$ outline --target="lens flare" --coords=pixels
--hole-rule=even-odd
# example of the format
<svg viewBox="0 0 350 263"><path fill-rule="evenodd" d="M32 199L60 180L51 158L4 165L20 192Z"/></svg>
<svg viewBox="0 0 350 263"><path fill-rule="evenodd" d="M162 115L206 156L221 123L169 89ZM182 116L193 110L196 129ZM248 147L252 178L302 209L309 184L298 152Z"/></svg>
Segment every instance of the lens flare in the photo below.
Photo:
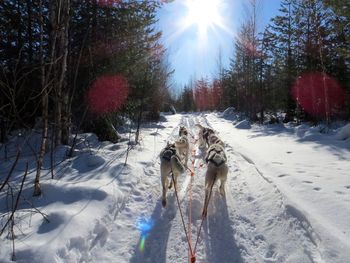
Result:
<svg viewBox="0 0 350 263"><path fill-rule="evenodd" d="M142 253L144 251L145 247L145 243L148 236L154 225L154 220L150 218L146 218L142 217L143 218L139 218L137 222L137 228L140 230L141 234L141 239L139 245L139 249Z"/></svg>
<svg viewBox="0 0 350 263"><path fill-rule="evenodd" d="M105 75L97 78L93 83L90 88L88 92L88 102L91 112L98 114L103 114L115 112L121 108L125 102L128 96L129 89L127 80L121 75Z"/></svg>
<svg viewBox="0 0 350 263"><path fill-rule="evenodd" d="M345 95L344 91L336 80L325 73L315 72L313 73L306 73L299 76L291 90L292 95L295 99L305 111L314 116L332 116L339 113L344 104L344 99Z"/></svg>
<svg viewBox="0 0 350 263"><path fill-rule="evenodd" d="M142 252L144 252L145 244L146 236L142 236L141 239L139 246L139 250Z"/></svg>

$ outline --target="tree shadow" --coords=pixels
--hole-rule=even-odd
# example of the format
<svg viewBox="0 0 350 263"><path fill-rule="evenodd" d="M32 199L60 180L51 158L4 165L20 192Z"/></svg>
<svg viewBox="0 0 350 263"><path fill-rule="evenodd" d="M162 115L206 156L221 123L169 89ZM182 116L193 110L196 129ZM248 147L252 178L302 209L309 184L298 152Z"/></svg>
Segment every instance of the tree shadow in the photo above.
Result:
<svg viewBox="0 0 350 263"><path fill-rule="evenodd" d="M208 262L233 263L242 263L243 261L234 237L234 231L232 228L232 223L229 217L226 199L222 198L218 193L212 196L211 205L213 213L208 213L207 219L204 223L204 236L206 253Z"/></svg>
<svg viewBox="0 0 350 263"><path fill-rule="evenodd" d="M130 263L139 263L143 262L158 263L164 263L167 261L166 258L167 245L170 231L171 230L172 222L176 215L175 197L174 194L168 196L167 205L163 212L162 207L160 200L157 204L150 218L154 223L152 228L146 237L141 234L138 242L134 249L134 254L130 260Z"/></svg>

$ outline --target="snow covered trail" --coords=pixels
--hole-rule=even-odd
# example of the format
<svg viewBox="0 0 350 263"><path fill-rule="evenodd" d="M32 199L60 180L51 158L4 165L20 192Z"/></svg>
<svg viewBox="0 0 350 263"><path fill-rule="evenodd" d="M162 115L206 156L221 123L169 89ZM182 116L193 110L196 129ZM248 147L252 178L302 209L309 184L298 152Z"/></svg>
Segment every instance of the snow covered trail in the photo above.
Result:
<svg viewBox="0 0 350 263"><path fill-rule="evenodd" d="M221 263L244 262L313 262L318 263L331 261L325 260L320 250L320 237L298 207L286 202L285 196L278 187L262 174L249 155L236 151L236 144L231 143L230 139L236 132L231 123L229 127L222 127L223 120L211 115L177 115L168 117L168 121L161 124L165 127L156 131L151 127L143 132L143 147L131 153L129 161L130 165L125 172L125 176L137 176L137 182L128 188L122 203L115 212L112 208L96 222L88 249L84 256L76 257L83 261L98 262L108 262L112 259L116 262L129 262L133 263L146 262L159 263L188 262L188 245L173 190L168 191L168 203L166 209L162 208L160 200L161 192L158 154L168 141L173 141L177 136L179 126L184 125L189 130L192 156L189 162L193 162L195 173L192 184L192 206L191 239L194 246L200 223L204 197L204 185L205 165L203 159L205 153L194 145L197 131L194 124L199 123L214 128L227 144L226 150L230 169L226 186L226 199L222 199L215 185L208 210L208 216L201 231L196 253L196 262ZM187 173L179 181L178 189L182 210L184 214L187 230L189 217L189 196L188 189L191 178ZM116 191L120 191L120 185L129 180L123 177L117 182L118 187Z"/></svg>
<svg viewBox="0 0 350 263"><path fill-rule="evenodd" d="M49 215L50 223L45 223L39 215L30 215L20 221L20 234L16 240L17 262L55 262L60 263L93 262L167 263L188 262L188 246L173 188L169 190L167 208L162 208L161 201L160 164L159 153L168 141L173 141L177 138L180 124L187 127L191 144L189 166L196 174L191 178L189 171L178 179L178 192L186 226L194 247L200 225L204 199L204 181L206 166L204 160L205 150L199 149L196 143L198 130L194 124L198 123L213 128L226 144L229 172L226 184L226 199L219 196L218 185L214 186L207 217L200 232L196 253L196 263L260 263L265 262L346 263L350 257L349 235L350 217L350 184L347 178L350 167L350 154L344 147L321 146L317 143L301 141L287 130L265 130L266 128L237 129L230 120L223 119L217 114L179 114L166 116L166 121L143 126L140 144L133 147L129 154L128 164L124 166L126 150L128 146L126 141L115 145L108 142L98 142L93 134L86 134L82 142L88 142L89 148L77 146L77 155L57 166L54 180L44 176L42 182L44 193L42 198L34 200L36 207ZM11 244L8 239L1 237L0 262L10 262ZM0 166L5 172L11 165L11 161ZM25 189L25 194L31 197L31 183ZM0 193L0 201L6 200L6 194ZM191 210L189 204L190 190L192 194ZM307 156L317 156L317 161ZM337 174L336 180L332 174L335 170ZM0 211L6 209L0 204Z"/></svg>
<svg viewBox="0 0 350 263"><path fill-rule="evenodd" d="M277 187L264 177L251 160L247 157L234 150L236 145L227 144L227 152L230 170L226 187L226 200L221 197L216 186L214 190L208 211L208 216L204 223L200 236L196 256L197 262L219 263L240 262L329 262L324 261L318 247L319 237L313 230L307 219L292 205L284 206L284 196ZM135 186L139 198L131 197L118 221L121 226L118 230L112 231L117 233L112 243L122 245L130 250L127 254L123 248L116 249L118 261L125 262L139 262L188 262L188 247L175 197L171 190L168 194L168 205L164 210L161 206L160 197L159 163L157 158L150 166L146 165L144 169L145 174L151 176L146 179L152 181L153 189ZM203 165L203 152L193 145L194 154L190 161L194 161L195 173L192 184L193 189L191 233L193 246L194 245L201 219L201 214L204 197L204 185L205 165ZM222 135L221 127L215 127L216 122L199 115L183 115L177 124L171 123L172 134L167 140L175 138L180 124L187 126L193 144L196 133L195 124L199 123L212 127ZM191 178L187 175L179 179L179 188L181 204L187 225L189 214L188 187ZM137 222L140 218L151 225L149 232L144 236L139 231L135 231L135 226L130 222ZM160 146L155 147L160 150L165 145L163 141ZM228 142L227 137L223 136L223 140ZM228 133L235 131L229 130L224 130Z"/></svg>

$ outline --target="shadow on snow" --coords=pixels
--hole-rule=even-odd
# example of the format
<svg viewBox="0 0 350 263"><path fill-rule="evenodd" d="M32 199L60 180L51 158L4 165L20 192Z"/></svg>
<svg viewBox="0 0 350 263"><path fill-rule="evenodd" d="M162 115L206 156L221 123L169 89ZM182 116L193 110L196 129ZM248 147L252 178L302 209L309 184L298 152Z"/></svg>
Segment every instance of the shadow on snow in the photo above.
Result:
<svg viewBox="0 0 350 263"><path fill-rule="evenodd" d="M165 263L167 260L166 255L168 239L172 224L172 220L176 217L175 195L169 195L167 199L167 206L162 213L162 206L159 200L150 218L154 221L154 227L151 229L144 242L144 247L145 248L141 249L143 236L140 236L138 243L134 250L135 252L131 259L130 258L130 263L139 263L143 262L158 263Z"/></svg>

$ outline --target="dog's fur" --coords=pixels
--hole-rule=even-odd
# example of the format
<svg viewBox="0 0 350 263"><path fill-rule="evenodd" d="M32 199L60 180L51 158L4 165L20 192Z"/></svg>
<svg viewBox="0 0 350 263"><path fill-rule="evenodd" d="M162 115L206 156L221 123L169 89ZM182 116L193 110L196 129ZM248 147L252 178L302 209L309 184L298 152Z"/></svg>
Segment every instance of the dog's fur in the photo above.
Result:
<svg viewBox="0 0 350 263"><path fill-rule="evenodd" d="M204 206L202 214L206 218L209 199L209 197L211 190L214 185L216 181L220 179L220 194L225 198L225 183L227 179L228 169L227 162L227 158L223 147L221 144L217 144L213 143L209 148L206 155L205 159L208 164L205 179L205 195Z"/></svg>
<svg viewBox="0 0 350 263"><path fill-rule="evenodd" d="M181 135L180 138L175 141L175 144L177 152L181 159L181 161L182 159L186 168L187 166L189 155L189 141L186 135Z"/></svg>
<svg viewBox="0 0 350 263"><path fill-rule="evenodd" d="M172 174L174 177L174 183L175 181L174 187L176 187L177 183L177 177L181 174L185 172L185 168L182 163L180 158L177 153L177 150L175 144L169 144L169 142L165 148L164 148L160 154L160 169L161 173L162 193L162 204L164 208L166 205L166 195L167 189L172 187L173 180L170 177L170 184L168 176Z"/></svg>
<svg viewBox="0 0 350 263"><path fill-rule="evenodd" d="M203 127L202 125L198 124L194 125L197 126L199 129L199 147L201 148L205 148L207 145L209 148L209 136L212 134L214 134L214 132L211 128Z"/></svg>
<svg viewBox="0 0 350 263"><path fill-rule="evenodd" d="M188 131L187 131L186 127L182 126L180 126L179 133L180 138L182 136L187 136L188 135Z"/></svg>
<svg viewBox="0 0 350 263"><path fill-rule="evenodd" d="M222 146L224 149L225 147L225 143L215 134L213 133L209 135L208 140L208 145L210 146L214 144L218 144Z"/></svg>

